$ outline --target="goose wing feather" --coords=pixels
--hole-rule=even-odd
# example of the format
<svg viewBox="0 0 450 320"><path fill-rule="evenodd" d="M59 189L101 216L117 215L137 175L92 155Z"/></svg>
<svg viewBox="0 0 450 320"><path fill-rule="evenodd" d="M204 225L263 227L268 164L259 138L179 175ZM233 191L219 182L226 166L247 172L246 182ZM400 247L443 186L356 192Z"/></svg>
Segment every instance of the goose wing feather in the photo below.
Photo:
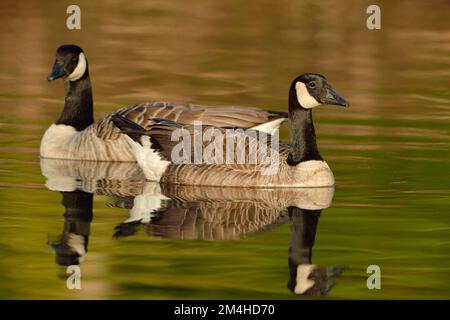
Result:
<svg viewBox="0 0 450 320"><path fill-rule="evenodd" d="M210 150L210 157L201 159L202 164L196 163L194 142L191 146L189 158L183 156L183 162L180 164L179 160L173 158L173 154L174 147L180 143L180 140L172 139L173 133L177 130L182 130L189 135L192 143L195 139L196 130L194 126L190 125L182 125L178 123L165 121L155 123L147 128L146 134L156 140L160 147L160 153L167 159L178 165L171 167L169 171L165 173L164 179L169 181L180 179L185 175L187 181L201 179L214 179L215 175L218 179L225 177L232 180L235 175L236 180L244 177L249 180L261 176L262 171L268 168L271 164L262 160L258 154L260 146L266 145L265 155L269 156L275 154L278 156L277 161L287 158L290 149L288 144L282 143L273 143L279 149L274 149L272 145L272 139L277 139L270 135L265 135L265 139L260 139L263 134L251 129L243 130L245 129L232 130L225 128L219 128L207 126L202 126L202 138L207 135L207 130L214 130L217 134L209 140L200 138L202 149L202 155L205 156L206 150ZM216 154L215 151L222 152L222 156Z"/></svg>

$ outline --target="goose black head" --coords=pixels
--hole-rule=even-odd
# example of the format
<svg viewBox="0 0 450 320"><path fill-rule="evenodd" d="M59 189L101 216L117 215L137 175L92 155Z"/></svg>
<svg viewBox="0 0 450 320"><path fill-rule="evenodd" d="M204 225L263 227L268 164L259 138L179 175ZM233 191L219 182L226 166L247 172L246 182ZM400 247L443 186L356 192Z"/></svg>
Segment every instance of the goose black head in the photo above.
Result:
<svg viewBox="0 0 450 320"><path fill-rule="evenodd" d="M348 107L349 103L335 92L324 76L312 73L305 73L295 78L291 85L289 98L290 100L290 105L298 103L299 106L305 109L310 109L323 104L334 105Z"/></svg>
<svg viewBox="0 0 450 320"><path fill-rule="evenodd" d="M57 49L56 54L56 58L51 73L47 76L48 81L52 81L59 78L63 78L72 81L76 81L82 78L87 72L88 68L88 64L85 56L82 49L75 45L62 45Z"/></svg>

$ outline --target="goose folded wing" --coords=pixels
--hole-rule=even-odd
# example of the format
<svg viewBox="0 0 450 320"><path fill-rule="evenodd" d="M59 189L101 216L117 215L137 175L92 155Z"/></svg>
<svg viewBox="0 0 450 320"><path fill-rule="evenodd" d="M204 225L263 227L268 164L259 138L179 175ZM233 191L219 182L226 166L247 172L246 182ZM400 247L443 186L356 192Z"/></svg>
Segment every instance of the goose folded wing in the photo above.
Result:
<svg viewBox="0 0 450 320"><path fill-rule="evenodd" d="M209 126L202 126L182 125L178 123L161 119L152 119L153 124L148 127L145 134L151 137L153 141L157 142L157 148L166 159L176 164L196 164L206 167L213 166L214 170L228 170L248 172L260 171L271 164L267 162L269 157L286 157L289 151L289 147L283 143L279 143L277 137L251 129L239 128L224 128Z"/></svg>

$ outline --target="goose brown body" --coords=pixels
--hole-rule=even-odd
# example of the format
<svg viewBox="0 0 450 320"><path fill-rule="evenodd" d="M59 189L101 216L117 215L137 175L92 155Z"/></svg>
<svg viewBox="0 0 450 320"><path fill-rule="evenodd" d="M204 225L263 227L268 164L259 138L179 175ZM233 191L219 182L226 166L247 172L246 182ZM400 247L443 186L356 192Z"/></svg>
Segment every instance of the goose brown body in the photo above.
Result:
<svg viewBox="0 0 450 320"><path fill-rule="evenodd" d="M224 163L224 157L212 157L207 159L208 162L196 163L194 148L194 144L191 144L190 156L181 162L173 156L179 156L173 149L181 142L172 139L174 131L185 132L194 141L198 128L191 125L183 125L173 122L164 121L155 123L146 130L136 131L139 126L116 115L113 120L118 127L123 128L123 132L133 136L136 141L127 136L128 141L132 147L138 163L149 180L172 184L189 185L236 187L303 187L334 186L334 176L327 163L322 160L311 160L292 166L287 163L291 149L290 145L279 141L273 136L251 130L235 130L206 126L201 127L203 137L207 131L212 129L220 133L213 141L202 140L202 151L208 148L222 151L223 156L230 152L229 145L226 140L233 141L230 162ZM266 159L255 158L264 142ZM154 150L156 143L159 150ZM132 128L124 129L128 125ZM138 136L131 134L138 132ZM203 157L200 161L206 161ZM260 138L265 135L265 139Z"/></svg>

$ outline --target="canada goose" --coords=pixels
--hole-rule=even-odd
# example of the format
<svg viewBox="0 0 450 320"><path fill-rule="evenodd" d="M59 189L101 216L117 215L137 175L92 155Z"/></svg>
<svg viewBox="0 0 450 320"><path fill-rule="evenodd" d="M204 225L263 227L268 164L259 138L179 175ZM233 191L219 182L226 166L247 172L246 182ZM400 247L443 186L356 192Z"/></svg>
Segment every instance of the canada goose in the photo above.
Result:
<svg viewBox="0 0 450 320"><path fill-rule="evenodd" d="M221 127L254 127L258 130L269 132L276 130L287 117L287 113L281 112L231 106L222 106L208 107L200 105L170 103L164 102L144 103L123 108L94 123L93 102L88 63L85 55L82 49L75 45L63 45L57 49L55 62L52 70L48 77L48 82L63 77L65 86L65 103L63 111L57 121L46 130L41 142L40 153L41 157L52 158L82 160L117 161L135 161L130 147L111 121L111 115L116 114L125 117L145 128L150 124L149 118L164 118L182 123L191 124L195 121L200 121L204 124Z"/></svg>
<svg viewBox="0 0 450 320"><path fill-rule="evenodd" d="M219 133L209 145L203 140L201 147L205 150L213 145L215 152L223 152L222 154L232 153L230 159L235 160L242 155L234 150L241 150L245 155L245 161L228 163L224 164L223 157L207 159L211 162L200 164L194 160L195 152L183 150L183 156L188 155L187 159L180 160L173 157L179 155L174 151L179 149L181 143L173 140L173 133L182 131L187 133L187 137L195 142L195 127L162 120L154 119L155 124L149 126L146 130L135 123L119 115L114 115L112 119L115 125L120 128L122 132L128 135L128 141L137 160L148 180L158 181L177 184L244 187L309 187L334 186L334 177L331 170L318 151L312 116L312 108L325 104L344 106L350 105L334 91L322 75L310 73L306 73L294 79L289 91L289 120L291 132L291 145L281 143L273 145L275 137L266 135L265 145L272 155L276 155L273 162L262 161L256 164L248 161L250 156L256 154L257 140L253 130L231 130L223 128L215 128ZM203 125L202 130L203 135L213 128ZM230 140L234 145L229 149Z"/></svg>

